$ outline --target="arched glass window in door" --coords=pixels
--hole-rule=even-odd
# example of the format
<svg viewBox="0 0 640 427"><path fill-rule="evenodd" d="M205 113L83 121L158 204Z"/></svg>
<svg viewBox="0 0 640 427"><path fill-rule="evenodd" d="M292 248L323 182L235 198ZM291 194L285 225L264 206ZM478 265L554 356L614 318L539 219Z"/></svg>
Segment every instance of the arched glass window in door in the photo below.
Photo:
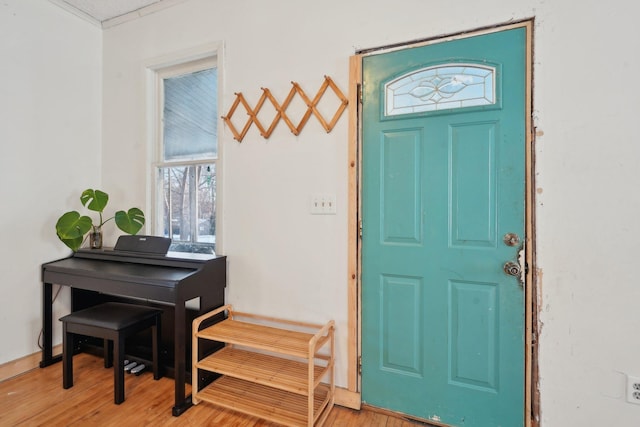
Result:
<svg viewBox="0 0 640 427"><path fill-rule="evenodd" d="M496 67L457 63L455 64L445 64L421 69L399 77L385 85L385 116L391 116L475 106L491 105L496 103L495 84Z"/></svg>

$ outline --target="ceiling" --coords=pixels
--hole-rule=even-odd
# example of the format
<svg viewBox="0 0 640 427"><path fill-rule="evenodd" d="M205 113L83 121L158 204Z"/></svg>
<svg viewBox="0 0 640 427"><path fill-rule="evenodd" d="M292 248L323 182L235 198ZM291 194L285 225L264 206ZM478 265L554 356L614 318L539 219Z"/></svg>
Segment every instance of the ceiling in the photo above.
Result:
<svg viewBox="0 0 640 427"><path fill-rule="evenodd" d="M171 6L187 0L50 0L50 1L79 16L104 28L119 24Z"/></svg>

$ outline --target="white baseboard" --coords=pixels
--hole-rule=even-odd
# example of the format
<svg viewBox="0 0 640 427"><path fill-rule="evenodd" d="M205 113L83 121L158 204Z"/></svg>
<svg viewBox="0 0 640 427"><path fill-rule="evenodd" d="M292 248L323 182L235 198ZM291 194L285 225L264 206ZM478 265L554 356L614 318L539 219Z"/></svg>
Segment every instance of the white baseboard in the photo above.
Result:
<svg viewBox="0 0 640 427"><path fill-rule="evenodd" d="M12 361L10 361L0 365L0 382L24 373L39 367L39 364L42 359L42 354L40 351ZM62 345L53 346L53 354L60 354L62 351Z"/></svg>

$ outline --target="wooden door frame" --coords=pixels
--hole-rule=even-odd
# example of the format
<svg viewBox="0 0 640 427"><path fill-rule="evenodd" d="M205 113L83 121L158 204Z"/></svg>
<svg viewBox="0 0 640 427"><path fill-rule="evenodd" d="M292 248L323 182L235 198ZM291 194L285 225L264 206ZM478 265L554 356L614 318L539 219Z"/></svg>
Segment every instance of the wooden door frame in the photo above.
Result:
<svg viewBox="0 0 640 427"><path fill-rule="evenodd" d="M412 48L517 28L526 28L526 44L525 145L525 174L526 178L525 209L525 222L526 238L524 244L524 259L527 266L525 279L525 427L534 427L538 425L539 413L538 374L537 362L538 358L537 337L538 333L537 276L535 257L535 224L534 159L533 92L533 37L534 19L530 18L519 22L499 25L407 43L361 50L350 58L349 83L348 173L348 350L347 389L341 394L340 403L348 407L359 408L361 400L360 386L361 322L361 243L360 239L362 158L361 139L362 132L361 107L362 63L364 57L373 53L386 53L394 50Z"/></svg>

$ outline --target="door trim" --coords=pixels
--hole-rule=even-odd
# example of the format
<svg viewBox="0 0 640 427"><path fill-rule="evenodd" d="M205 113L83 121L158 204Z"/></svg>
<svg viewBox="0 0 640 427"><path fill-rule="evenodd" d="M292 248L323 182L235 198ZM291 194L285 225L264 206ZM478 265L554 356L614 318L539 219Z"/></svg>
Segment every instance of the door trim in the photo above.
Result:
<svg viewBox="0 0 640 427"><path fill-rule="evenodd" d="M361 201L361 105L362 63L363 58L370 54L417 47L524 27L526 32L525 144L525 222L526 238L524 244L524 259L527 266L525 280L525 427L538 426L539 410L538 371L537 363L538 357L537 334L538 336L537 273L535 254L535 184L534 129L532 116L533 106L533 71L532 67L534 18L530 18L519 22L504 24L423 40L383 47L361 50L349 59L349 115L348 138L348 315L348 346L347 389L352 395L350 407L359 407L361 399L360 388L359 359L361 352L361 243L360 239Z"/></svg>

